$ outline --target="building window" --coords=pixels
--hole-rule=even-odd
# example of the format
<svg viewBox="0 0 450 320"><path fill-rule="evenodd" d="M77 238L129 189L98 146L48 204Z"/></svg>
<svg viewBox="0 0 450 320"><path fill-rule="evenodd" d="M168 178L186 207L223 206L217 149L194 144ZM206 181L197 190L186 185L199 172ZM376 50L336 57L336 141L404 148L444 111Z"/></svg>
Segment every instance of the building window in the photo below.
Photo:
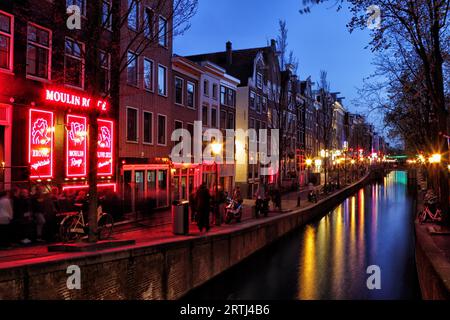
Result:
<svg viewBox="0 0 450 320"><path fill-rule="evenodd" d="M208 126L209 122L208 124L208 108L207 106L203 106L202 109L202 120L203 126Z"/></svg>
<svg viewBox="0 0 450 320"><path fill-rule="evenodd" d="M212 89L212 93L213 99L217 100L218 90L218 86L217 84L213 84Z"/></svg>
<svg viewBox="0 0 450 320"><path fill-rule="evenodd" d="M264 97L262 99L262 109L263 113L266 113L268 111L267 104L267 99L268 98Z"/></svg>
<svg viewBox="0 0 450 320"><path fill-rule="evenodd" d="M215 108L211 108L211 127L213 128L217 128L217 109Z"/></svg>
<svg viewBox="0 0 450 320"><path fill-rule="evenodd" d="M27 46L27 75L40 78L46 79L50 79L50 68L51 46L51 32L45 29L33 24L28 24L28 33L27 37L28 41Z"/></svg>
<svg viewBox="0 0 450 320"><path fill-rule="evenodd" d="M161 65L159 65L158 70L158 94L160 95L167 96L167 68Z"/></svg>
<svg viewBox="0 0 450 320"><path fill-rule="evenodd" d="M262 108L261 103L261 97L260 95L256 95L256 110L259 114L260 113Z"/></svg>
<svg viewBox="0 0 450 320"><path fill-rule="evenodd" d="M224 105L232 107L235 107L236 94L235 90L232 89L224 86L221 86L221 104Z"/></svg>
<svg viewBox="0 0 450 320"><path fill-rule="evenodd" d="M127 83L131 85L137 86L138 84L138 59L136 54L130 51L128 51L127 62Z"/></svg>
<svg viewBox="0 0 450 320"><path fill-rule="evenodd" d="M228 113L227 129L235 129L235 125L234 114L232 113Z"/></svg>
<svg viewBox="0 0 450 320"><path fill-rule="evenodd" d="M254 110L255 110L256 106L255 108L256 94L254 92L250 92L250 108Z"/></svg>
<svg viewBox="0 0 450 320"><path fill-rule="evenodd" d="M85 16L86 16L86 1L84 0L67 0L66 3L66 7L68 7L72 5L75 5L79 7L82 15Z"/></svg>
<svg viewBox="0 0 450 320"><path fill-rule="evenodd" d="M176 77L175 78L175 103L182 105L183 103L183 91L184 81L182 78Z"/></svg>
<svg viewBox="0 0 450 320"><path fill-rule="evenodd" d="M161 16L159 18L159 44L162 46L166 47L167 45L167 20Z"/></svg>
<svg viewBox="0 0 450 320"><path fill-rule="evenodd" d="M145 23L144 36L149 39L151 39L153 35L153 22L154 16L153 11L149 8L145 8L145 13L144 11L145 19Z"/></svg>
<svg viewBox="0 0 450 320"><path fill-rule="evenodd" d="M150 112L145 111L143 112L143 116L144 126L143 124L144 129L143 142L147 144L152 144L153 142L153 114Z"/></svg>
<svg viewBox="0 0 450 320"><path fill-rule="evenodd" d="M13 30L13 17L0 12L0 69L4 69L12 71L12 60L13 54L12 56L13 46L13 36L12 38Z"/></svg>
<svg viewBox="0 0 450 320"><path fill-rule="evenodd" d="M139 17L138 2L135 0L128 0L128 27L133 30L136 31L138 30Z"/></svg>
<svg viewBox="0 0 450 320"><path fill-rule="evenodd" d="M263 85L263 76L259 71L256 76L256 82L257 88L258 88L262 89Z"/></svg>
<svg viewBox="0 0 450 320"><path fill-rule="evenodd" d="M100 72L99 77L100 87L103 93L108 93L110 88L110 54L109 54L104 51L100 50L99 52L99 56Z"/></svg>
<svg viewBox="0 0 450 320"><path fill-rule="evenodd" d="M166 116L162 115L158 115L158 144L161 145L166 145Z"/></svg>
<svg viewBox="0 0 450 320"><path fill-rule="evenodd" d="M187 85L187 106L191 108L195 108L195 84L191 82L188 82Z"/></svg>
<svg viewBox="0 0 450 320"><path fill-rule="evenodd" d="M103 0L102 5L102 27L106 28L107 29L111 29L112 25L112 17L111 4L111 0Z"/></svg>
<svg viewBox="0 0 450 320"><path fill-rule="evenodd" d="M146 90L153 91L153 61L150 60L146 58L144 60L144 87Z"/></svg>
<svg viewBox="0 0 450 320"><path fill-rule="evenodd" d="M204 96L208 97L209 95L209 82L210 81L206 80L204 82L204 89L203 87L204 91L203 89Z"/></svg>
<svg viewBox="0 0 450 320"><path fill-rule="evenodd" d="M235 107L236 99L236 91L232 89L228 88L227 89L227 105L231 107Z"/></svg>
<svg viewBox="0 0 450 320"><path fill-rule="evenodd" d="M65 56L64 75L64 79L65 83L69 85L78 87L83 89L84 81L84 59L82 56L83 52L83 44L68 38L66 38L65 43Z"/></svg>
<svg viewBox="0 0 450 320"><path fill-rule="evenodd" d="M220 128L222 129L226 129L227 121L226 123L227 117L227 112L223 110L221 110L220 113Z"/></svg>
<svg viewBox="0 0 450 320"><path fill-rule="evenodd" d="M226 96L227 98L226 91L226 87L222 86L221 87L221 98L220 96L221 103L222 105L226 105Z"/></svg>
<svg viewBox="0 0 450 320"><path fill-rule="evenodd" d="M127 128L126 137L127 141L132 142L138 142L138 110L134 108L129 107L128 106L126 110L127 114Z"/></svg>
<svg viewBox="0 0 450 320"><path fill-rule="evenodd" d="M175 130L180 129L184 128L183 127L183 123L181 121L175 120L174 125L175 123Z"/></svg>

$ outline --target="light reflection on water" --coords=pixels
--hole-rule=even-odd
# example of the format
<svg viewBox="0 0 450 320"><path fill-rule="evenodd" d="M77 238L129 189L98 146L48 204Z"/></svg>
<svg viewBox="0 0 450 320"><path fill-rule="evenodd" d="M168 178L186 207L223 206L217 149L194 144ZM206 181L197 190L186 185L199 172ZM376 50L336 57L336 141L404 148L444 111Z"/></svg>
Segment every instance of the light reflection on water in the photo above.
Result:
<svg viewBox="0 0 450 320"><path fill-rule="evenodd" d="M318 221L308 225L252 257L223 275L190 294L187 298L198 299L322 299L411 299L418 298L417 280L414 259L414 240L412 220L413 211L412 200L408 195L406 186L407 176L405 172L392 172L380 183L369 185L344 201L329 214ZM372 291L367 289L366 282L368 276L365 271L369 265L378 265L381 269L382 290Z"/></svg>

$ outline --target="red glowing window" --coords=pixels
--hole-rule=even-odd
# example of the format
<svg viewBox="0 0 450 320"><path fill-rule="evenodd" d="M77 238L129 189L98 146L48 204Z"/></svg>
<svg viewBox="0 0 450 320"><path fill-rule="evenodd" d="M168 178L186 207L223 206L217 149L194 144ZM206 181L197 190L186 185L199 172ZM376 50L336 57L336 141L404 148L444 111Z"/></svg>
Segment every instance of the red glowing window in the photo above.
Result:
<svg viewBox="0 0 450 320"><path fill-rule="evenodd" d="M98 132L99 134L97 156L98 154L98 176L109 176L113 175L113 156L114 133L114 129L113 122L108 120L104 120L98 119Z"/></svg>
<svg viewBox="0 0 450 320"><path fill-rule="evenodd" d="M29 146L28 150L29 156L30 174L30 178L34 179L49 178L53 178L53 153L54 131L53 112L34 109L29 109Z"/></svg>
<svg viewBox="0 0 450 320"><path fill-rule="evenodd" d="M86 149L87 145L87 121L86 117L71 115L67 115L66 122L66 177L82 177L86 176L87 168L86 159L87 153Z"/></svg>

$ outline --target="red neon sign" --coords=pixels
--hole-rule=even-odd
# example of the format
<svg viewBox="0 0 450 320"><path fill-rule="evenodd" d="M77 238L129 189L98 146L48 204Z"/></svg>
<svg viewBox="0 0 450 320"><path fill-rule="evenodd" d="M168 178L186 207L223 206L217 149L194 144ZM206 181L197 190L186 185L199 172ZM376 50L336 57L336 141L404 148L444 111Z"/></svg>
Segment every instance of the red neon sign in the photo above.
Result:
<svg viewBox="0 0 450 320"><path fill-rule="evenodd" d="M114 131L113 122L108 120L104 120L98 119L98 130L99 136L98 143L97 158L98 164L98 176L111 176L113 173L113 157Z"/></svg>
<svg viewBox="0 0 450 320"><path fill-rule="evenodd" d="M57 90L46 89L45 94L45 101L55 103L82 108L90 109L95 107L103 111L107 111L109 107L107 102L102 100L95 100L90 97L87 97L71 93L61 91Z"/></svg>
<svg viewBox="0 0 450 320"><path fill-rule="evenodd" d="M86 162L87 153L86 149L87 143L87 121L86 117L72 115L68 114L66 120L66 177L82 177L86 176L86 171L87 167Z"/></svg>
<svg viewBox="0 0 450 320"><path fill-rule="evenodd" d="M30 178L34 179L47 178L53 178L53 149L54 133L53 112L45 111L34 109L29 109L29 145L28 152L29 156L28 159L30 167Z"/></svg>
<svg viewBox="0 0 450 320"><path fill-rule="evenodd" d="M106 183L104 184L99 184L96 186L100 189L107 189L112 188L112 189L115 193L117 190L117 185L114 183ZM73 186L63 186L62 190L64 191L71 190L75 190L86 189L90 186L86 185L75 185Z"/></svg>

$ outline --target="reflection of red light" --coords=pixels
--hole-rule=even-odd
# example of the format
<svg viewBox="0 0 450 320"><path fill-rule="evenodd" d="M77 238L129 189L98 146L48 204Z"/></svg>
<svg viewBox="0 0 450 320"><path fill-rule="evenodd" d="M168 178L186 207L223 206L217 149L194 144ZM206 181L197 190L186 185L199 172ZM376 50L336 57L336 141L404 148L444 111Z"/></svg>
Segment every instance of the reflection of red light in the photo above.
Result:
<svg viewBox="0 0 450 320"><path fill-rule="evenodd" d="M87 142L86 132L87 128L87 121L86 117L71 115L67 115L66 122L67 127L66 134L66 177L82 177L86 176Z"/></svg>
<svg viewBox="0 0 450 320"><path fill-rule="evenodd" d="M29 125L28 132L29 130L28 143L28 160L30 167L30 178L34 179L53 178L53 154L54 132L53 128L54 124L53 120L54 116L53 112L46 111L35 109L29 109Z"/></svg>

